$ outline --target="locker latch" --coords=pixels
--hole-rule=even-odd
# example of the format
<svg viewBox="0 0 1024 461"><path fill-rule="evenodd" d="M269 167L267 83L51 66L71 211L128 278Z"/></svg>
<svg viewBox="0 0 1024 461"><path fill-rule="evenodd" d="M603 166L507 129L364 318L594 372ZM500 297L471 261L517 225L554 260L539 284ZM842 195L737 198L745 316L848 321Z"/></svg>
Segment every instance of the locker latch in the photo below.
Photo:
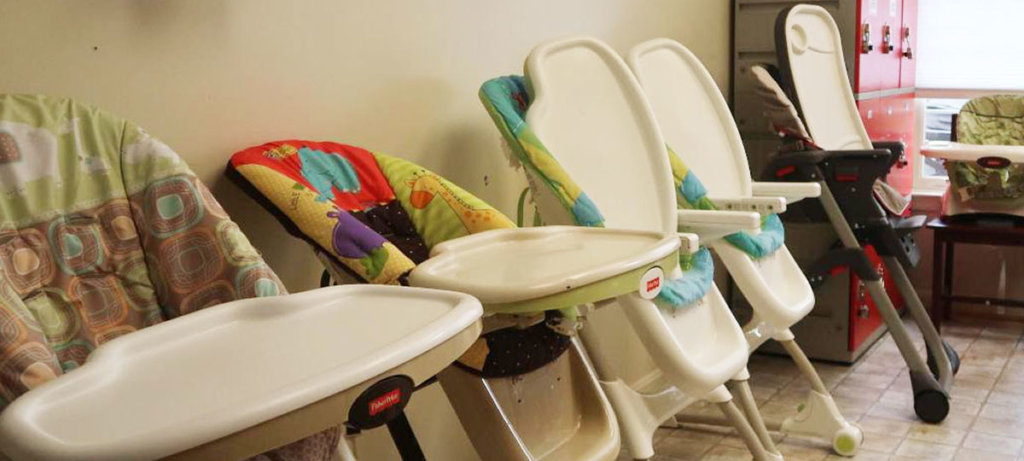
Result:
<svg viewBox="0 0 1024 461"><path fill-rule="evenodd" d="M910 35L911 32L909 27L904 27L902 37L902 56L908 59L913 59L913 51L911 46Z"/></svg>
<svg viewBox="0 0 1024 461"><path fill-rule="evenodd" d="M873 50L873 46L870 39L870 24L866 23L862 25L862 34L861 41L860 50L862 54L867 54Z"/></svg>
<svg viewBox="0 0 1024 461"><path fill-rule="evenodd" d="M891 26L888 24L884 24L882 30L882 52L887 54L893 51L894 49L891 32Z"/></svg>

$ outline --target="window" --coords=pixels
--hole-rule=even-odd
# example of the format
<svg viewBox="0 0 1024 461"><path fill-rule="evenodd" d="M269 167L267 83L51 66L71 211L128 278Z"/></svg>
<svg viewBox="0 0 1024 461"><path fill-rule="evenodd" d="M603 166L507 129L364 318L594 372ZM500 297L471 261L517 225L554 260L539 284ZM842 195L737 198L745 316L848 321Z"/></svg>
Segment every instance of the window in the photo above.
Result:
<svg viewBox="0 0 1024 461"><path fill-rule="evenodd" d="M969 98L986 94L1024 92L1024 60L1018 58L1024 55L1024 40L1020 40L1020 18L1024 17L1024 0L920 0L918 12L918 40L916 52L917 119L916 146L923 146L930 141L949 141L952 128L951 115L957 113ZM941 161L930 159L913 152L915 163L914 193L934 194L945 189L947 176Z"/></svg>
<svg viewBox="0 0 1024 461"><path fill-rule="evenodd" d="M920 88L939 89L994 90L1024 90L1024 60L1018 58L1024 55L1024 42L1021 38L1021 19L1024 15L1024 2L1017 0L921 0L918 15L918 40L916 76L916 85Z"/></svg>
<svg viewBox="0 0 1024 461"><path fill-rule="evenodd" d="M950 141L952 137L952 132L955 128L952 124L952 118L968 100L963 98L923 98L918 100L918 113L922 114L919 125L920 132L918 139L922 140L922 145L932 142ZM918 161L915 166L915 189L919 192L930 192L935 193L943 191L946 185L947 174L941 161L918 155Z"/></svg>

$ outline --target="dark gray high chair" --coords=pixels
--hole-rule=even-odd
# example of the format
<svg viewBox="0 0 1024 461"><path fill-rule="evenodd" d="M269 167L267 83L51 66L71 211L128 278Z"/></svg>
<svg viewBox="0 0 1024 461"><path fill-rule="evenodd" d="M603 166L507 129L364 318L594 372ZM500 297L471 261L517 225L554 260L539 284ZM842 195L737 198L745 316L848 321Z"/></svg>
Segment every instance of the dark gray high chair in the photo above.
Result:
<svg viewBox="0 0 1024 461"><path fill-rule="evenodd" d="M832 267L847 266L863 280L909 368L916 415L926 422L940 423L949 413L949 391L960 362L955 350L940 338L904 269L917 265L919 255L912 233L924 225L925 216L902 217L889 202L891 195L882 181L894 165L904 160L902 143L871 143L860 119L844 65L839 32L833 19L825 9L817 6L797 5L782 12L776 23L776 40L781 90L763 67L752 71L761 86L759 95L770 102L764 106L784 141L782 151L770 161L764 173L764 180L790 182L816 181L821 185L820 201L806 200L792 206L785 215L786 220L830 222L843 248L830 251L807 271L812 284L821 283ZM886 291L881 274L871 264L861 245L870 245L876 249L906 302L908 311L920 329L928 352L926 359L921 357Z"/></svg>

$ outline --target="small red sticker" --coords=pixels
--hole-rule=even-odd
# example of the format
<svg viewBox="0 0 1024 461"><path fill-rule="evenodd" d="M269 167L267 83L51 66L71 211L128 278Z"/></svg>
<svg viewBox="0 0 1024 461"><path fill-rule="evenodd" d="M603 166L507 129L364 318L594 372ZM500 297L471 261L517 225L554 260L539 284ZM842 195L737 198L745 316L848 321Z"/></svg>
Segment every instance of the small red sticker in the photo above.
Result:
<svg viewBox="0 0 1024 461"><path fill-rule="evenodd" d="M376 399L369 402L369 415L373 416L401 402L401 389L395 389Z"/></svg>
<svg viewBox="0 0 1024 461"><path fill-rule="evenodd" d="M652 292L660 287L660 281L661 281L660 277L656 277L646 282L646 288L648 292Z"/></svg>

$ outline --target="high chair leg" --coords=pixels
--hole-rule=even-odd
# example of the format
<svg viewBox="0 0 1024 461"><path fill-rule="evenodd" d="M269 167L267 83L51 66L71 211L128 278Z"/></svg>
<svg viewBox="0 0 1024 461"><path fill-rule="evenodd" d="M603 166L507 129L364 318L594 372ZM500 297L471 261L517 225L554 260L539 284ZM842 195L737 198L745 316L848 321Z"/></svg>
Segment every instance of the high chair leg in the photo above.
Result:
<svg viewBox="0 0 1024 461"><path fill-rule="evenodd" d="M931 323L928 315L900 263L891 256L883 257L885 264L907 302L908 309L922 332L925 342L937 365L938 379L929 370L925 361L918 352L890 299L879 274L875 280L863 280L909 369L914 396L915 413L925 422L940 423L949 413L949 397L948 390L952 384L952 366L944 344ZM821 188L820 201L844 247L855 249L861 248L855 234L843 215L826 182L820 180Z"/></svg>
<svg viewBox="0 0 1024 461"><path fill-rule="evenodd" d="M737 380L731 382L733 393L737 396L739 407L743 410L746 417L765 449L769 454L779 454L779 453L760 413L747 380Z"/></svg>
<svg viewBox="0 0 1024 461"><path fill-rule="evenodd" d="M769 454L752 427L734 401L728 400L717 404L725 416L729 419L733 426L738 432L740 437L744 442L752 454L755 461L776 461L782 459L781 455L774 454Z"/></svg>
<svg viewBox="0 0 1024 461"><path fill-rule="evenodd" d="M778 341L788 353L811 387L808 397L798 414L785 420L782 425L783 433L810 434L830 441L835 452L843 456L854 456L858 452L864 437L861 428L857 425L846 420L835 403L827 388L807 357L797 343L792 339Z"/></svg>

